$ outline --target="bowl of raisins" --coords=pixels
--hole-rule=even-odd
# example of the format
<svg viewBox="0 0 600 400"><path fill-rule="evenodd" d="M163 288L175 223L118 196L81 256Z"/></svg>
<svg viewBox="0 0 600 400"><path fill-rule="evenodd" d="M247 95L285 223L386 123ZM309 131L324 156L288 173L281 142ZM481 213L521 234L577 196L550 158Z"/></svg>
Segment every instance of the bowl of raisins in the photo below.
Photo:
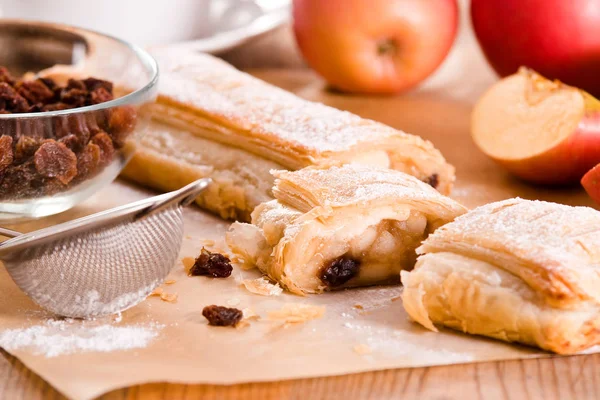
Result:
<svg viewBox="0 0 600 400"><path fill-rule="evenodd" d="M45 216L65 211L97 192L116 178L135 151L136 144L148 127L148 114L143 111L156 97L158 78L158 68L153 58L141 48L121 40L95 32L63 25L14 20L0 20L0 221L14 221Z"/></svg>

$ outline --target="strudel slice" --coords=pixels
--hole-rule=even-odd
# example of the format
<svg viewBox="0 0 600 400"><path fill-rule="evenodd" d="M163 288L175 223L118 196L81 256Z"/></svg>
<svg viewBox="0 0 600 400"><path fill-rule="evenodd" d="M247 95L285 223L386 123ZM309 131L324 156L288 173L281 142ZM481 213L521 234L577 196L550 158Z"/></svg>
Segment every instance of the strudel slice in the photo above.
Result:
<svg viewBox="0 0 600 400"><path fill-rule="evenodd" d="M429 233L465 212L465 208L414 177L395 170L359 165L345 165L326 169L308 168L293 172L282 171L274 172L276 179L273 191L276 200L259 205L252 214L252 224L234 223L227 235L227 242L232 251L247 264L253 265L293 293L319 293L330 289L398 282L400 269L412 269L416 259L415 250Z"/></svg>
<svg viewBox="0 0 600 400"><path fill-rule="evenodd" d="M506 341L524 343L562 354L574 353L600 342L600 212L587 207L573 207L546 202L511 199L478 208L439 229L425 241L418 251L421 255L413 272L402 272L404 308L414 320L435 332L437 324L472 334L483 335Z"/></svg>
<svg viewBox="0 0 600 400"><path fill-rule="evenodd" d="M199 177L210 176L214 182L212 188L198 199L201 205L218 213L225 218L249 219L250 212L261 202L272 198L270 169L295 170L310 166L323 166L357 163L395 169L409 174L436 187L442 193L449 193L454 179L454 170L433 145L417 136L407 134L380 123L323 105L305 100L237 70L226 63L209 55L175 49L164 48L152 52L160 65L161 77L158 101L148 109L154 119L152 125L140 142L137 154L122 175L135 181L164 190L171 190Z"/></svg>

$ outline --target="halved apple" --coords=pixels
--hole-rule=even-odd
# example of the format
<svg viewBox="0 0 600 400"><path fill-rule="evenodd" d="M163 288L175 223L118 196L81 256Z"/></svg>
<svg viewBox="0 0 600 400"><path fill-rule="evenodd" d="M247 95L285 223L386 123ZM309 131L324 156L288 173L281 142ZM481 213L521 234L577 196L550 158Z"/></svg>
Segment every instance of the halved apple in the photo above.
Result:
<svg viewBox="0 0 600 400"><path fill-rule="evenodd" d="M586 172L600 162L600 101L580 89L563 84L557 81L551 81L528 69L522 67L517 73L501 80L490 88L479 100L475 106L472 116L472 136L477 146L487 155L506 168L515 175L527 181L543 184L565 184L579 181Z"/></svg>

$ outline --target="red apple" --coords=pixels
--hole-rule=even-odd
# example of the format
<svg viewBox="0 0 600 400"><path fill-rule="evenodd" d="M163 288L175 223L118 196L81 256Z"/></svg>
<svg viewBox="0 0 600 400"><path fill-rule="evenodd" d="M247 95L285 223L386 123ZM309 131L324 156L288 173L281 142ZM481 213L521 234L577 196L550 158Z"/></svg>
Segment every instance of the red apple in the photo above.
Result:
<svg viewBox="0 0 600 400"><path fill-rule="evenodd" d="M584 188L589 195L596 203L600 204L600 163L593 168L585 174L581 181L581 183Z"/></svg>
<svg viewBox="0 0 600 400"><path fill-rule="evenodd" d="M298 45L306 61L335 88L348 92L388 94L403 91L416 85L432 73L441 63L448 53L456 35L458 20L458 8L456 0L293 0L294 31Z"/></svg>
<svg viewBox="0 0 600 400"><path fill-rule="evenodd" d="M524 65L551 79L558 79L567 84L579 87L598 97L600 92L600 0L471 0L471 15L474 29L478 40L488 61L500 76L505 76L515 73L520 66Z"/></svg>
<svg viewBox="0 0 600 400"><path fill-rule="evenodd" d="M518 73L505 78L493 85L476 103L472 116L472 135L475 142L482 151L517 176L530 182L546 184L565 184L579 181L588 170L600 162L600 102L589 94L577 88L565 85L557 81L550 81L530 70L522 68Z"/></svg>

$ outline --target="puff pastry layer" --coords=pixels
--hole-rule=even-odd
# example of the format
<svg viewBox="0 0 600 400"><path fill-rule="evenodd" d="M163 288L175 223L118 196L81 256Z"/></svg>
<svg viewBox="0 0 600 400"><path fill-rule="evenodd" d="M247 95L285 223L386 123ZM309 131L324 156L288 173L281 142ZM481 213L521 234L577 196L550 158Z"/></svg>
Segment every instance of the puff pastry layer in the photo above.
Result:
<svg viewBox="0 0 600 400"><path fill-rule="evenodd" d="M137 154L122 175L138 182L164 190L170 190L202 176L212 176L214 183L211 192L199 198L199 203L225 217L246 220L253 208L266 198L272 198L269 189L273 182L268 173L271 168L294 170L309 166L325 166L358 163L396 169L433 184L442 193L449 193L454 179L454 170L431 143L379 123L314 102L307 101L237 70L228 64L212 56L181 50L162 49L152 51L160 66L161 78L158 101L148 110L152 115L154 122L141 142ZM229 167L251 160L252 165L245 174L238 171L244 167ZM231 191L231 182L240 183L240 190ZM220 166L213 163L216 157L221 160ZM219 199L219 193L225 193L226 200Z"/></svg>
<svg viewBox="0 0 600 400"><path fill-rule="evenodd" d="M398 282L400 269L412 269L416 259L415 250L429 233L465 212L465 208L414 177L397 171L353 164L323 169L307 168L294 172L280 171L274 172L276 179L273 191L276 200L259 205L252 214L252 224L234 223L227 235L227 242L233 252L247 264L255 266L293 293L316 293L339 288Z"/></svg>
<svg viewBox="0 0 600 400"><path fill-rule="evenodd" d="M511 342L519 342L563 354L574 353L600 342L600 212L587 207L573 207L546 202L512 199L487 205L472 211L439 229L416 251L421 255L413 272L401 272L404 287L403 298L404 308L413 319L431 330L438 324L473 334L483 335Z"/></svg>

